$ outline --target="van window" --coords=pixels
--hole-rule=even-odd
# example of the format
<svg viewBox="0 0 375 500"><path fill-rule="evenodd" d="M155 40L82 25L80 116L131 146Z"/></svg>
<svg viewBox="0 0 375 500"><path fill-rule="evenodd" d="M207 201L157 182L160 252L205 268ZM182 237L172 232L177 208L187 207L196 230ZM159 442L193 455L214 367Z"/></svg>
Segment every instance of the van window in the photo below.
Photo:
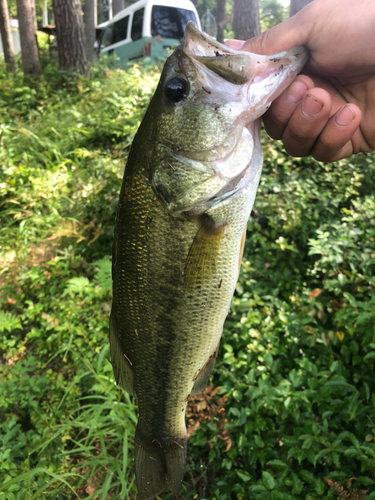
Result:
<svg viewBox="0 0 375 500"><path fill-rule="evenodd" d="M153 37L159 35L164 38L182 39L184 34L185 28L188 21L197 22L194 12L189 10L172 7L159 6L155 5L152 9L151 33Z"/></svg>
<svg viewBox="0 0 375 500"><path fill-rule="evenodd" d="M114 26L113 24L109 24L105 29L101 39L100 48L102 49L112 44L113 42L113 38Z"/></svg>
<svg viewBox="0 0 375 500"><path fill-rule="evenodd" d="M127 32L129 19L129 15L114 23L114 26L113 43L119 42L127 38Z"/></svg>
<svg viewBox="0 0 375 500"><path fill-rule="evenodd" d="M133 19L131 31L131 37L133 41L143 38L142 37L143 26L144 8L137 10L133 15Z"/></svg>

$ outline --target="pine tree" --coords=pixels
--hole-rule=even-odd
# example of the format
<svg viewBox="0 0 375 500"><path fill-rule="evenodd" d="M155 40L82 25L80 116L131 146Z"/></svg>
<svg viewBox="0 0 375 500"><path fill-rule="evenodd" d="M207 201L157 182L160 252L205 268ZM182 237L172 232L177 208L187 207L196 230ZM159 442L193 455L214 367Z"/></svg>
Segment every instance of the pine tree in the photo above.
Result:
<svg viewBox="0 0 375 500"><path fill-rule="evenodd" d="M7 67L8 71L14 71L15 67L15 56L12 36L8 9L7 0L0 0L0 31L5 60Z"/></svg>
<svg viewBox="0 0 375 500"><path fill-rule="evenodd" d="M80 0L53 0L53 8L56 26L56 35L57 39L59 67L63 70L77 70L82 74L87 73L87 63L85 37Z"/></svg>

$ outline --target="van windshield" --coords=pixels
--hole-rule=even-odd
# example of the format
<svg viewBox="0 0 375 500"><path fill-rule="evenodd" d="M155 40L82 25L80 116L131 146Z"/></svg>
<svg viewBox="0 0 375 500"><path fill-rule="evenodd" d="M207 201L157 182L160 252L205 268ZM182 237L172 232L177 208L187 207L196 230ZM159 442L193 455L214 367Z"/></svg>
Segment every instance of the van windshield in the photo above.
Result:
<svg viewBox="0 0 375 500"><path fill-rule="evenodd" d="M164 38L170 38L179 40L183 38L184 33L187 22L190 21L197 22L196 17L194 12L189 10L179 8L154 5L152 9L151 34L154 37L158 35Z"/></svg>

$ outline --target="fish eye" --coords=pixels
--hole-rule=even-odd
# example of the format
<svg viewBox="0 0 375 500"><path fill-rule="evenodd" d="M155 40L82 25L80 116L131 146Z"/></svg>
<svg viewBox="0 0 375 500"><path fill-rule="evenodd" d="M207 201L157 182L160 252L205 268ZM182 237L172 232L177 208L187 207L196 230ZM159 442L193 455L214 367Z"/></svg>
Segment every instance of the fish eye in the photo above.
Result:
<svg viewBox="0 0 375 500"><path fill-rule="evenodd" d="M187 97L188 89L187 83L183 78L176 77L166 82L164 89L165 96L172 102L177 103L181 101Z"/></svg>

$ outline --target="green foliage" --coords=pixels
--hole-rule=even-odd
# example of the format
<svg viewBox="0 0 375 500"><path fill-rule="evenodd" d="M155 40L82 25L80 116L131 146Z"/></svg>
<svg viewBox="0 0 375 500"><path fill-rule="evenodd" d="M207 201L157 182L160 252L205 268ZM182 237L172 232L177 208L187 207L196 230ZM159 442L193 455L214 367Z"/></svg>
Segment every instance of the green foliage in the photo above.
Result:
<svg viewBox="0 0 375 500"><path fill-rule="evenodd" d="M278 0L259 0L259 13L261 29L262 32L285 20L288 16L288 9L281 4ZM234 0L226 0L225 11L225 23L224 28L225 38L230 39L234 37L232 26L233 18ZM200 18L209 10L216 19L217 8L217 4L216 0L198 0L194 2L195 4Z"/></svg>
<svg viewBox="0 0 375 500"><path fill-rule="evenodd" d="M278 146L265 140L265 167L253 215L249 223L244 262L232 308L226 324L214 382L228 398L226 406L227 427L232 441L229 451L223 455L226 446L208 422L191 438L191 445L197 446L192 463L202 457L203 435L207 439L208 483L217 482L217 488L211 490L211 499L241 498L268 499L337 498L336 490L327 488L324 476L344 486L350 477L355 477L355 489L374 492L375 426L375 381L373 376L375 353L375 293L374 289L375 251L375 170L372 156L360 156L334 164L325 165L309 160L291 160Z"/></svg>
<svg viewBox="0 0 375 500"><path fill-rule="evenodd" d="M63 74L47 64L40 80L24 78L21 73L0 76L0 218L0 304L0 500L46 497L55 500L77 498L136 498L133 482L133 440L137 409L126 393L115 385L109 359L107 336L111 296L111 249L115 212L122 175L130 144L157 79L157 73L137 67L125 72L94 67L90 78ZM327 166L309 159L293 160L264 136L264 171L248 233L242 269L225 329L213 381L219 391L207 399L212 407L220 400L225 405L211 417L203 418L189 442L186 482L179 498L294 500L337 498L339 489L354 477L353 487L375 498L374 469L375 454L374 368L375 356L375 182L374 155L361 155Z"/></svg>
<svg viewBox="0 0 375 500"><path fill-rule="evenodd" d="M281 4L278 0L260 0L260 16L261 32L265 31L287 19L289 14L288 9Z"/></svg>
<svg viewBox="0 0 375 500"><path fill-rule="evenodd" d="M107 338L111 293L111 251L115 212L123 170L129 147L158 77L157 73L136 66L126 73L93 66L90 79L58 72L52 65L46 66L40 79L28 79L18 72L13 75L1 74L0 85L2 102L0 108L0 210L2 221L0 232L0 286L1 290L0 333L0 499L8 500L43 497L54 499L106 497L107 494L125 499L134 498L132 470L133 440L137 412L128 395L116 386L110 365Z"/></svg>

